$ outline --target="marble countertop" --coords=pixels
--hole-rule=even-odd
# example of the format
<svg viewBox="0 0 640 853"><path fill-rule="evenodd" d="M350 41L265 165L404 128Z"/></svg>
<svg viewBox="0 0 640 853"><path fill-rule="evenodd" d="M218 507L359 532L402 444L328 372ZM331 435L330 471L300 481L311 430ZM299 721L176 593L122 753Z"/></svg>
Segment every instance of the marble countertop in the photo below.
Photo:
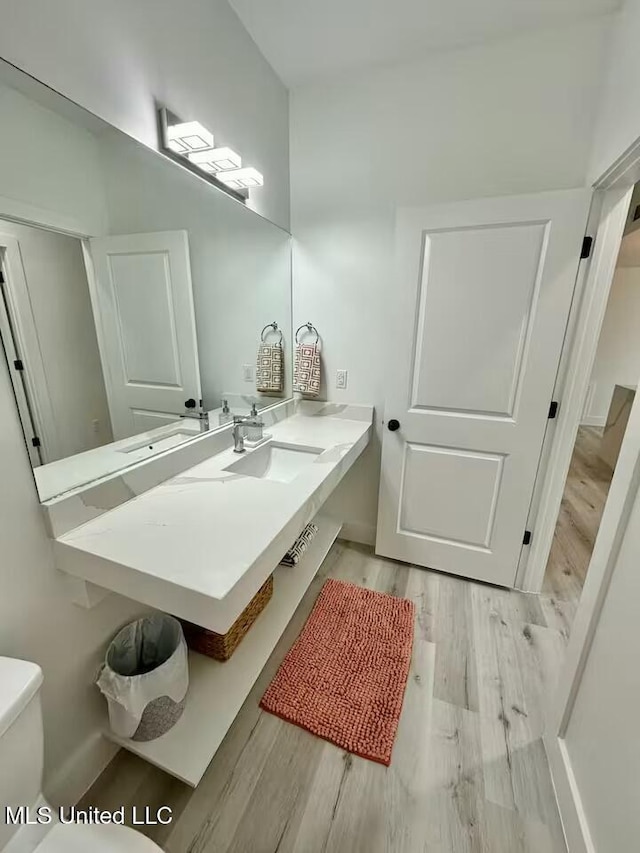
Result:
<svg viewBox="0 0 640 853"><path fill-rule="evenodd" d="M41 501L49 500L71 490L123 469L140 461L148 458L164 448L154 449L154 445L166 439L176 438L176 443L192 438L200 433L199 425L193 420L181 421L141 433L134 436L104 445L36 467L33 471Z"/></svg>
<svg viewBox="0 0 640 853"><path fill-rule="evenodd" d="M34 475L41 501L46 501L78 487L93 482L151 457L169 447L163 443L174 438L178 444L200 434L200 426L194 419L178 418L173 422L45 464L34 469ZM249 414L253 402L261 409L278 402L278 398L263 395L259 397L245 396L225 392L224 397L228 399L232 414ZM212 429L217 429L222 408L218 407L208 412Z"/></svg>
<svg viewBox="0 0 640 853"><path fill-rule="evenodd" d="M298 413L268 428L274 443L317 449L321 453L289 483L224 471L226 467L241 458L229 448L145 493L54 540L57 565L61 569L90 582L221 632L228 629L280 560L305 524L312 518L369 442L373 415L373 407L314 404L300 409Z"/></svg>

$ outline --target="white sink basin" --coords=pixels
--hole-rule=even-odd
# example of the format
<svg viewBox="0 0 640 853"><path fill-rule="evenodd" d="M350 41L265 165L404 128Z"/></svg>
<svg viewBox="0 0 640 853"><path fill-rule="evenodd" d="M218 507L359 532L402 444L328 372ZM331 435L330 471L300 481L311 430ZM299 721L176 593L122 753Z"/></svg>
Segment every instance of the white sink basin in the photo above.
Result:
<svg viewBox="0 0 640 853"><path fill-rule="evenodd" d="M321 454L322 450L310 447L293 447L272 442L252 450L248 450L235 461L223 470L262 479L268 479L283 482L291 482Z"/></svg>

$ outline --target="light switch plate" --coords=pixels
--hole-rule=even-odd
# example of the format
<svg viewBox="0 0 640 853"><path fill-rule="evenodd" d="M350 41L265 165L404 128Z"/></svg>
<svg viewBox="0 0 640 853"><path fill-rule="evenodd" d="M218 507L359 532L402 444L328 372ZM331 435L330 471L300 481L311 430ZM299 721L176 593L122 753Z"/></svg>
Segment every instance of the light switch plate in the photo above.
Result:
<svg viewBox="0 0 640 853"><path fill-rule="evenodd" d="M244 381L250 382L254 381L255 376L254 371L254 366L251 364L243 364L243 377Z"/></svg>
<svg viewBox="0 0 640 853"><path fill-rule="evenodd" d="M339 389L344 390L347 388L348 380L348 371L345 369L339 369L336 373L336 388Z"/></svg>

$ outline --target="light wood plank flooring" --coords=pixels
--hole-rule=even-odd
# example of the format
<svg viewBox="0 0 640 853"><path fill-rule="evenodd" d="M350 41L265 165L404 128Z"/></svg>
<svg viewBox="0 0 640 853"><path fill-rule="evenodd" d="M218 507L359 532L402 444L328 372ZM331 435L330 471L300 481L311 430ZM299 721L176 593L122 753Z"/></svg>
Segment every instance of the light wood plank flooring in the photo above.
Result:
<svg viewBox="0 0 640 853"><path fill-rule="evenodd" d="M544 586L545 606L555 609L560 620L565 622L563 630L567 635L577 608L614 471L597 456L602 431L591 427L581 427L578 432L546 572Z"/></svg>
<svg viewBox="0 0 640 853"><path fill-rule="evenodd" d="M335 545L196 791L191 789L123 750L79 805L112 808L122 805L152 806L169 805L174 809L173 825L145 830L168 853L535 853L566 853L541 736L544 710L554 685L565 646L566 614L548 599L499 589L377 558L366 547L341 542ZM412 667L390 769L353 756L258 709L258 701L306 619L326 575L340 578L382 591L410 597L418 607Z"/></svg>

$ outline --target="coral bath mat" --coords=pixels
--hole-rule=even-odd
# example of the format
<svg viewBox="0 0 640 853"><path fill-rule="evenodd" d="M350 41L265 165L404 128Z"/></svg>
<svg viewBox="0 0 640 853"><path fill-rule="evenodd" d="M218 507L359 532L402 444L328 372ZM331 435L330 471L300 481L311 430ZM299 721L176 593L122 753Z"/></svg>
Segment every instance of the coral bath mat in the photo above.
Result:
<svg viewBox="0 0 640 853"><path fill-rule="evenodd" d="M388 766L399 721L410 664L413 638L414 606L412 602L334 579L326 581L310 616L297 640L288 653L260 703L262 708L323 738L352 753Z"/></svg>

